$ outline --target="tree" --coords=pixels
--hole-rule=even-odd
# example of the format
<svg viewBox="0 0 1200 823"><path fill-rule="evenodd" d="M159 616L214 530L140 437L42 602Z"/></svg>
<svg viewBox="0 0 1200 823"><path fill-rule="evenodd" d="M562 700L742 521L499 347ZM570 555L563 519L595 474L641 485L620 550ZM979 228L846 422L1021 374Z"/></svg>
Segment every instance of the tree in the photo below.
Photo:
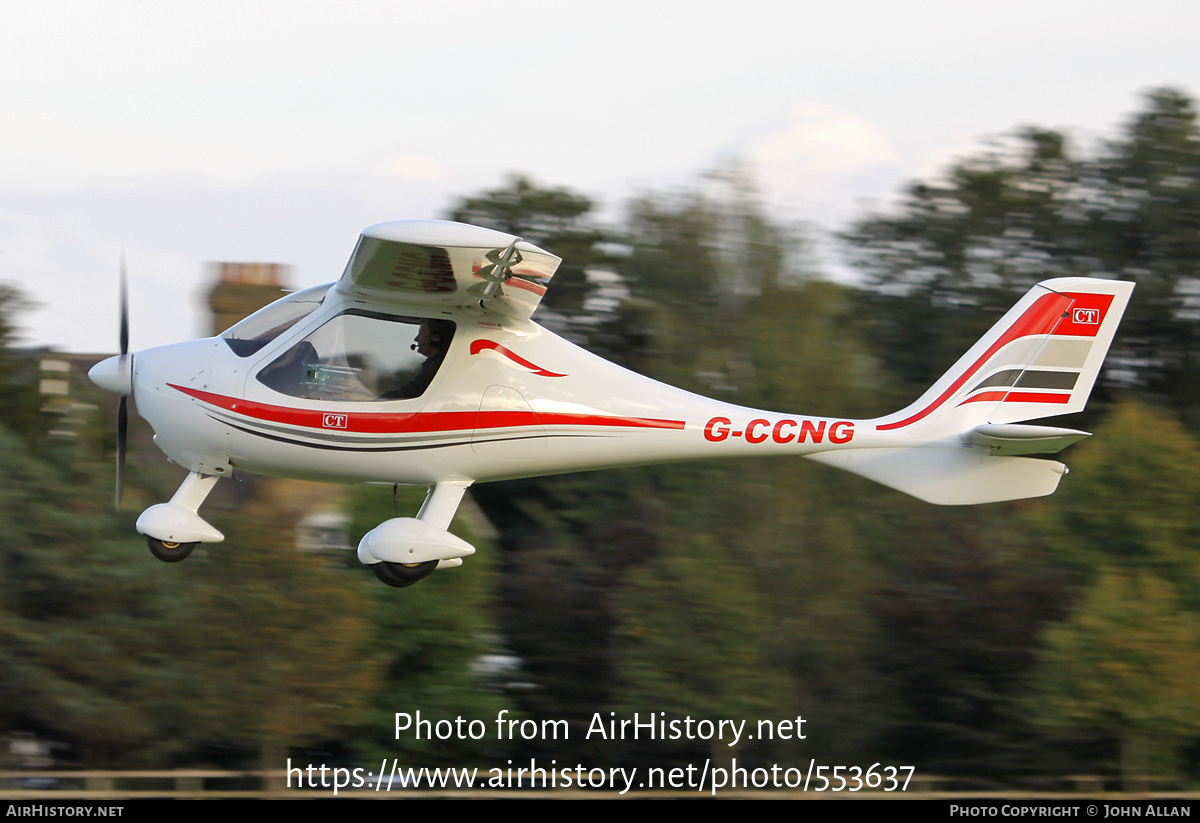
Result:
<svg viewBox="0 0 1200 823"><path fill-rule="evenodd" d="M562 258L563 262L558 268L539 312L539 319L546 323L551 312L562 317L567 335L586 339L589 325L593 324L599 307L588 302L600 296L605 286L591 272L603 268L610 268L613 259L605 244L612 241L611 233L600 227L592 214L594 205L588 197L560 188L541 188L524 175L511 175L505 186L477 196L465 198L451 211L450 219L494 229L518 236Z"/></svg>
<svg viewBox="0 0 1200 823"><path fill-rule="evenodd" d="M1184 743L1200 734L1200 695L1195 686L1195 673L1200 670L1200 621L1195 614L1181 609L1171 585L1148 572L1106 568L1084 594L1070 618L1047 633L1030 706L1037 719L1050 729L1099 732L1120 741L1120 769L1127 790L1144 789L1143 778L1152 774L1178 775L1178 755Z"/></svg>
<svg viewBox="0 0 1200 823"><path fill-rule="evenodd" d="M379 677L362 720L351 737L353 751L366 763L377 763L381 757L411 756L422 765L462 766L496 745L490 732L483 740L420 740L410 731L396 738L394 713L420 711L423 720L493 719L501 708L511 708L497 691L503 684L488 683L478 668L487 655L496 653L497 622L494 613L497 561L489 541L480 534L468 514L475 509L469 497L462 506L450 530L477 547L478 553L467 560L465 568L438 571L414 587L398 590L362 577L363 569L343 573L358 578L371 628L365 646L357 652L378 669ZM355 539L400 511L416 511L423 489L405 489L398 498L397 509L392 509L391 488L364 485L355 488L350 495L351 533Z"/></svg>
<svg viewBox="0 0 1200 823"><path fill-rule="evenodd" d="M1078 155L1059 132L1029 128L952 167L938 180L913 184L897 212L864 219L844 235L856 263L866 275L874 298L863 306L877 321L873 339L888 368L907 384L910 392L920 391L979 336L988 309L999 313L1035 281L1065 275L1099 275L1137 281L1139 286L1129 307L1105 375L1109 386L1140 385L1168 399L1192 425L1200 396L1197 326L1200 314L1195 295L1200 274L1196 264L1200 233L1200 139L1193 102L1178 90L1159 89L1147 94L1145 107L1117 138L1090 157Z"/></svg>
<svg viewBox="0 0 1200 823"><path fill-rule="evenodd" d="M14 348L18 330L16 314L32 307L33 303L15 286L0 283L0 417L5 427L31 442L38 442L49 426L49 417L40 411L44 400L39 391L39 364L36 358L21 355Z"/></svg>
<svg viewBox="0 0 1200 823"><path fill-rule="evenodd" d="M936 508L893 495L872 501L860 527L877 532L865 536L873 552L880 554L879 580L868 601L878 634L873 662L887 678L898 722L880 739L882 751L939 774L968 774L993 780L1043 774L1056 767L1030 716L1026 702L1029 677L1035 663L1042 631L1064 616L1070 604L1070 585L1077 579L1047 544L1017 516L1020 503L953 509Z"/></svg>
<svg viewBox="0 0 1200 823"><path fill-rule="evenodd" d="M768 217L746 172L735 166L708 172L694 185L675 192L642 194L631 202L625 235L629 252L620 262L619 270L634 295L647 336L638 369L668 383L699 392L735 397L737 402L754 404L756 373L744 353L760 323L759 311L770 304L765 295L780 295L810 279L802 258L803 237L799 227L780 224Z"/></svg>
<svg viewBox="0 0 1200 823"><path fill-rule="evenodd" d="M5 536L0 543L0 691L6 696L0 707L0 728L33 733L71 746L70 757L95 768L144 765L177 755L185 746L179 723L186 714L179 705L187 684L186 659L177 652L186 645L189 628L185 590L178 579L155 579L144 567L153 563L126 520L111 513L111 474L88 463L65 466L34 457L14 435L0 428L0 526Z"/></svg>
<svg viewBox="0 0 1200 823"><path fill-rule="evenodd" d="M848 507L824 468L782 461L771 466L731 462L634 469L483 485L476 494L502 534L504 632L533 687L518 696L526 714L586 724L597 708L635 708L642 704L708 712L795 715L805 706L830 719L818 733L827 752L856 752L877 726L861 722L882 691L868 661L865 558L852 530L840 525ZM630 206L613 269L631 294L613 314L627 325L623 361L651 377L737 402L807 412L860 409L878 387L854 327L850 290L814 280L804 268L798 228L773 221L762 208L747 177L727 168L680 192L642 194ZM539 224L536 215L506 224Z"/></svg>
<svg viewBox="0 0 1200 823"><path fill-rule="evenodd" d="M1193 513L1200 507L1200 444L1169 412L1133 400L1118 403L1089 440L1074 447L1071 453L1072 472L1050 504L1030 507L1030 523L1052 541L1060 555L1087 576L1102 568L1145 570L1173 583L1183 607L1200 614L1200 531Z"/></svg>
<svg viewBox="0 0 1200 823"><path fill-rule="evenodd" d="M1145 109L1134 116L1124 135L1109 145L1094 164L1099 196L1088 199L1089 237L1103 270L1140 284L1125 323L1123 348L1129 362L1147 388L1170 399L1177 413L1194 426L1200 393L1200 301L1196 297L1200 277L1200 139L1195 103L1177 89L1161 88L1147 94Z"/></svg>
<svg viewBox="0 0 1200 823"><path fill-rule="evenodd" d="M361 577L325 565L321 558L296 550L292 526L328 494L324 486L266 478L254 481L227 532L236 537L187 562L178 572L191 576L190 602L196 632L190 636L189 737L194 743L218 741L258 751L260 768L276 770L284 766L287 749L337 736L339 731L361 721L370 695L377 686L379 668L368 647L371 631L369 597Z"/></svg>
<svg viewBox="0 0 1200 823"><path fill-rule="evenodd" d="M1200 660L1200 533L1193 515L1200 503L1200 445L1169 413L1132 400L1118 404L1090 440L1076 447L1073 471L1051 505L1034 506L1027 519L1074 568L1081 587L1068 617L1045 633L1030 706L1043 727L1059 732L1098 733L1120 742L1121 770L1127 782L1152 770L1171 775L1178 768L1175 759L1185 742L1200 735L1194 679Z"/></svg>
<svg viewBox="0 0 1200 823"><path fill-rule="evenodd" d="M738 718L753 726L759 718L773 718L788 687L787 675L772 665L770 623L763 598L756 589L753 573L734 560L730 551L708 535L673 535L661 555L647 564L630 571L616 599L619 622L615 663L621 684L614 697L618 713L625 716L663 711L671 718ZM674 749L683 755L729 757L728 740L709 744L684 741L673 746L661 742L654 747L656 764L663 764L664 749Z"/></svg>
<svg viewBox="0 0 1200 823"><path fill-rule="evenodd" d="M953 758L957 767L1032 762L1012 733L1027 717L1051 714L1028 711L1029 682L1036 659L1040 693L1066 694L1065 677L1077 692L1131 641L1114 630L1120 615L1144 612L1155 581L1171 581L1169 604L1152 619L1182 638L1199 604L1195 555L1196 447L1187 430L1200 422L1196 292L1200 212L1200 138L1193 101L1175 89L1154 89L1118 137L1086 155L1056 132L1029 127L954 165L936 179L912 184L897 210L863 219L844 236L868 283L860 306L873 352L908 399L927 388L1030 284L1051 277L1078 275L1110 276L1138 282L1097 392L1087 429L1112 408L1092 440L1065 453L1073 472L1052 500L1011 505L1002 534L977 513L968 518L941 511L903 516L867 517L865 528L904 533L904 539L868 534L874 547L896 541L878 610L887 640L883 662L901 675L897 690L911 715L896 744L937 739L938 756ZM1133 392L1170 406L1185 425L1144 404L1104 402ZM1156 698L1155 676L1137 686L1148 701ZM1085 633L1096 654L1082 661ZM1035 658L1044 631L1046 636L1049 650ZM972 613L1006 615L977 622ZM1133 727L1129 732L1145 742L1148 732ZM947 731L956 744L942 747Z"/></svg>

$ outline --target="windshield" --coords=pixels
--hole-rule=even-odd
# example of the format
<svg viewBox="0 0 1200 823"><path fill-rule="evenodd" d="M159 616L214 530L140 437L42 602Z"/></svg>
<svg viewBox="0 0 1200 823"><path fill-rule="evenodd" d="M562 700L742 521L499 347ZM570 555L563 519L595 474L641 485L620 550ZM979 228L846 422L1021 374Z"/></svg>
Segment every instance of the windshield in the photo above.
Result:
<svg viewBox="0 0 1200 823"><path fill-rule="evenodd" d="M350 309L326 322L261 369L257 381L277 392L299 398L350 402L411 399L422 395L440 368L454 335L455 323L446 319L393 316L359 309Z"/></svg>
<svg viewBox="0 0 1200 823"><path fill-rule="evenodd" d="M296 292L272 303L247 317L220 335L237 355L243 357L253 354L317 308L333 284L330 283Z"/></svg>

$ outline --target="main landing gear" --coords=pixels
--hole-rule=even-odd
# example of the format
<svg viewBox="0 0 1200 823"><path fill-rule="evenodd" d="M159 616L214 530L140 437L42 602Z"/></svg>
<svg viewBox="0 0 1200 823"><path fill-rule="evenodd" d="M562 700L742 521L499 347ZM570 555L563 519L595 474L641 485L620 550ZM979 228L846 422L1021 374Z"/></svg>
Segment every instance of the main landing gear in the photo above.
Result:
<svg viewBox="0 0 1200 823"><path fill-rule="evenodd" d="M460 566L463 558L475 553L474 547L446 531L469 483L465 481L446 481L431 487L416 518L391 518L362 536L358 548L359 561L370 567L379 580L389 586L400 588L410 586L428 576L436 569Z"/></svg>
<svg viewBox="0 0 1200 823"><path fill-rule="evenodd" d="M358 559L370 567L377 578L386 585L399 588L408 587L424 579L438 569L460 566L463 558L475 553L474 547L446 531L470 481L447 481L432 485L416 518L391 518L364 535L358 546ZM200 517L197 511L217 482L218 477L191 471L169 502L152 506L139 517L135 528L146 537L150 552L161 562L176 563L188 558L199 543L213 543L223 541L223 535Z"/></svg>
<svg viewBox="0 0 1200 823"><path fill-rule="evenodd" d="M190 472L170 501L150 507L137 519L136 530L145 535L150 552L162 562L177 563L187 558L198 543L221 542L225 537L199 516L197 510L217 482L218 477Z"/></svg>
<svg viewBox="0 0 1200 823"><path fill-rule="evenodd" d="M196 542L179 543L159 540L147 535L147 544L152 555L163 562L174 563L182 561L190 555L196 546Z"/></svg>
<svg viewBox="0 0 1200 823"><path fill-rule="evenodd" d="M373 564L371 568L377 578L384 583L390 586L399 588L411 586L428 576L437 568L439 560L432 560L420 563L406 564L383 561Z"/></svg>

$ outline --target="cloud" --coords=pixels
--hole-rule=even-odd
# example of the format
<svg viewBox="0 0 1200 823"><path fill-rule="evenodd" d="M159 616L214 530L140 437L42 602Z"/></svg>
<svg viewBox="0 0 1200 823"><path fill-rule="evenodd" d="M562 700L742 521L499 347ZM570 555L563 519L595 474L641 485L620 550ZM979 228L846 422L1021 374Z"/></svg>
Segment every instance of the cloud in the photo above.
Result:
<svg viewBox="0 0 1200 823"><path fill-rule="evenodd" d="M447 176L446 170L438 161L426 154L419 152L403 152L390 156L377 168L377 172L385 176L424 182L435 182L444 180Z"/></svg>
<svg viewBox="0 0 1200 823"><path fill-rule="evenodd" d="M858 189L866 179L895 166L901 157L882 130L868 119L842 112L820 102L803 102L793 109L785 125L753 141L746 150L746 155L773 192L786 198L820 202L841 199L848 189ZM871 192L852 192L863 197Z"/></svg>

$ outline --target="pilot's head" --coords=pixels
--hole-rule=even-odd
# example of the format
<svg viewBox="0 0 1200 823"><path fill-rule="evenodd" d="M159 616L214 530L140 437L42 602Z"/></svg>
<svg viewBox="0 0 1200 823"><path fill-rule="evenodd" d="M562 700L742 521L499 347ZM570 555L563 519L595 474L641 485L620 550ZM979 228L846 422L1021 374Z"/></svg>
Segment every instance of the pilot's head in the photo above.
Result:
<svg viewBox="0 0 1200 823"><path fill-rule="evenodd" d="M445 352L453 336L455 326L452 321L431 318L422 320L415 341L415 348L418 353L427 358Z"/></svg>

